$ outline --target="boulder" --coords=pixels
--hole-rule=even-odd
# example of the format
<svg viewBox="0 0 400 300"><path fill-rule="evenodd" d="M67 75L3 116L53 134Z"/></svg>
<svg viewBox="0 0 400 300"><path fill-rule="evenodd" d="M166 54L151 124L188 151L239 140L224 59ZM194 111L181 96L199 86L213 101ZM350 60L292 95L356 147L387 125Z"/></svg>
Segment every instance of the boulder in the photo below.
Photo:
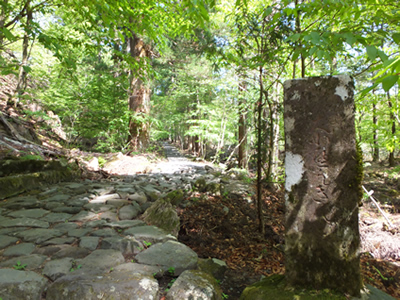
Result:
<svg viewBox="0 0 400 300"><path fill-rule="evenodd" d="M133 273L129 271L119 271L106 274L94 274L77 272L62 277L57 280L48 288L46 298L54 300L71 300L94 299L119 299L123 300L138 299L149 300L158 299L158 282L151 276L138 273Z"/></svg>
<svg viewBox="0 0 400 300"><path fill-rule="evenodd" d="M210 274L197 270L188 270L183 272L179 277L173 284L166 296L166 300L181 300L192 299L213 300L217 300L222 299L222 292L216 280Z"/></svg>
<svg viewBox="0 0 400 300"><path fill-rule="evenodd" d="M22 271L11 269L0 269L0 294L2 299L4 300L25 299L38 300L42 299L42 293L46 286L48 281L43 277L34 272L30 271Z"/></svg>
<svg viewBox="0 0 400 300"><path fill-rule="evenodd" d="M146 264L155 266L159 266L165 271L173 269L174 271L174 275L179 275L186 270L195 269L197 265L198 256L194 251L187 246L181 243L174 241L167 241L167 242L153 245L149 248L140 253L135 257L138 262L142 264Z"/></svg>
<svg viewBox="0 0 400 300"><path fill-rule="evenodd" d="M210 274L217 279L222 280L227 269L227 266L225 262L221 260L214 258L210 259L199 259L198 263L199 267L199 270Z"/></svg>
<svg viewBox="0 0 400 300"><path fill-rule="evenodd" d="M182 202L183 198L184 195L182 190L181 189L177 189L177 190L172 191L167 194L163 199L167 202L171 203L171 204L176 206L178 205Z"/></svg>
<svg viewBox="0 0 400 300"><path fill-rule="evenodd" d="M144 221L159 228L160 228L176 237L177 238L180 227L180 220L174 207L171 203L164 199L159 199L150 206L145 212L143 216Z"/></svg>

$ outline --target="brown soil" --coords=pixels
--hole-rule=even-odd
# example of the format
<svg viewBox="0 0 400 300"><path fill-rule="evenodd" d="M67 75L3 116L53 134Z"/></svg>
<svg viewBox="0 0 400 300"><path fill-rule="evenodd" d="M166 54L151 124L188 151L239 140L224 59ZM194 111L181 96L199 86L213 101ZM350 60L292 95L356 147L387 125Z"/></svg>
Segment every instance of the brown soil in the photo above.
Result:
<svg viewBox="0 0 400 300"><path fill-rule="evenodd" d="M229 268L221 285L224 294L231 299L239 299L241 293L246 286L260 279L261 275L268 276L275 274L284 274L284 199L282 193L273 193L263 190L265 226L265 235L260 234L256 218L256 208L245 200L216 197L207 197L199 195L194 195L189 199L194 204L180 211L181 225L179 240L189 246L203 258L216 258L226 261ZM377 221L381 226L366 227L364 214L376 220L380 220L376 210L367 203L361 208L360 228L363 245L363 253L361 259L362 273L364 281L382 290L400 300L400 259L398 255L400 248L400 243L393 242L395 237L399 241L399 231L388 232L383 229L381 221ZM381 244L375 246L373 256L366 251L372 239L379 237ZM399 213L389 215L393 219L399 219ZM384 245L392 243L392 250L388 251Z"/></svg>

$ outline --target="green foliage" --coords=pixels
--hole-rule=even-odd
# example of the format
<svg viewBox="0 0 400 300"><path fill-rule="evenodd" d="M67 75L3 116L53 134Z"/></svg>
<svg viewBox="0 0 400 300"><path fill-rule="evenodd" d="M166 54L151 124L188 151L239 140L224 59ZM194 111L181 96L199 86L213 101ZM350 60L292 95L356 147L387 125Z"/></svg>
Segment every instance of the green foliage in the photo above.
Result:
<svg viewBox="0 0 400 300"><path fill-rule="evenodd" d="M100 156L98 158L99 167L102 168L104 167L106 162L107 162L106 159Z"/></svg>
<svg viewBox="0 0 400 300"><path fill-rule="evenodd" d="M171 268L168 268L167 272L168 272L170 276L174 276L175 272L175 268L173 267L169 267Z"/></svg>
<svg viewBox="0 0 400 300"><path fill-rule="evenodd" d="M153 244L151 242L143 241L144 246L147 248L151 246Z"/></svg>
<svg viewBox="0 0 400 300"><path fill-rule="evenodd" d="M17 270L25 270L25 269L27 266L27 264L21 264L21 263L20 261L16 261L18 262L14 265L13 266L14 269Z"/></svg>

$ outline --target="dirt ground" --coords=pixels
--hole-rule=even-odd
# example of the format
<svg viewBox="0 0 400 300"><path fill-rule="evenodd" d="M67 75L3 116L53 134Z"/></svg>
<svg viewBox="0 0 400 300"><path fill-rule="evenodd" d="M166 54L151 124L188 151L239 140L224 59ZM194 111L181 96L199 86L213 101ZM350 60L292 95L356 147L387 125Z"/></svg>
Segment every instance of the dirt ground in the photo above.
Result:
<svg viewBox="0 0 400 300"><path fill-rule="evenodd" d="M203 258L218 258L227 262L229 268L221 285L224 294L230 299L239 299L241 293L246 286L259 280L261 276L267 276L284 273L284 198L282 193L274 193L264 190L263 194L265 225L266 233L263 237L259 232L256 220L256 210L254 205L244 200L236 199L226 199L222 197L207 197L203 195L194 195L189 198L194 204L180 211L181 225L179 240L189 246ZM378 210L369 199L364 199L363 205L360 209L360 231L362 243L361 268L364 282L372 285L384 291L394 297L400 300L400 206L394 205L382 205L394 227L389 227ZM365 184L371 189L377 186L376 177L371 175Z"/></svg>

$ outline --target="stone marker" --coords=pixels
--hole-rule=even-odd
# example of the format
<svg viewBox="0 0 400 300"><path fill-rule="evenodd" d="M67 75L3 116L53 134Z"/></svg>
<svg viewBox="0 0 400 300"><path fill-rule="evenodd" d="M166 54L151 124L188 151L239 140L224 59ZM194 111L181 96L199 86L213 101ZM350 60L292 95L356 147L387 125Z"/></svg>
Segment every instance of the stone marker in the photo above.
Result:
<svg viewBox="0 0 400 300"><path fill-rule="evenodd" d="M354 119L353 82L350 76L341 75L332 77L318 77L286 81L284 85L285 92L284 111L286 154L285 162L286 176L285 190L286 210L286 280L291 285L298 285L321 289L330 288L355 296L359 296L361 288L359 249L360 241L358 223L358 203L362 195L360 187L362 176L362 161L356 145Z"/></svg>

